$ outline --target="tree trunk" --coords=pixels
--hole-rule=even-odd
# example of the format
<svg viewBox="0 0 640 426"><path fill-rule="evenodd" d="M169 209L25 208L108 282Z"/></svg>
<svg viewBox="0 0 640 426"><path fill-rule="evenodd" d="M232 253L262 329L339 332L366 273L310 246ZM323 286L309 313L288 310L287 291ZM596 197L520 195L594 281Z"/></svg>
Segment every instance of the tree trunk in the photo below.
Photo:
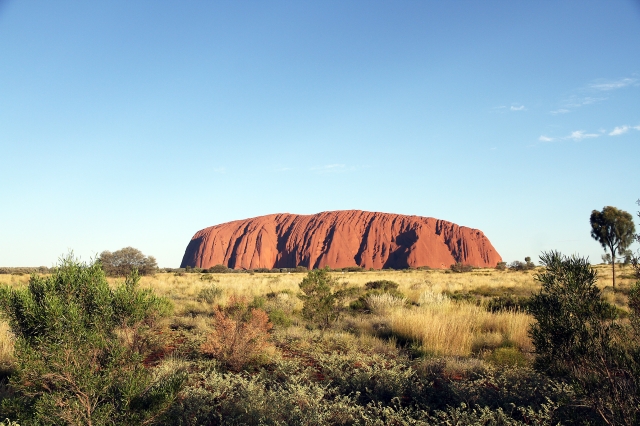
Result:
<svg viewBox="0 0 640 426"><path fill-rule="evenodd" d="M612 260L612 264L613 280L613 289L615 290L615 250L612 244L610 247Z"/></svg>

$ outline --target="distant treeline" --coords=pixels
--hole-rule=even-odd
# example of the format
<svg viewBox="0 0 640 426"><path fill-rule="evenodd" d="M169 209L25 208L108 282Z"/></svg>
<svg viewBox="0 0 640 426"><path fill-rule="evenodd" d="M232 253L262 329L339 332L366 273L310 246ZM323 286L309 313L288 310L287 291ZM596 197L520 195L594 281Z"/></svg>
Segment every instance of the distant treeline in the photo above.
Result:
<svg viewBox="0 0 640 426"><path fill-rule="evenodd" d="M38 267L0 267L0 274L7 274L20 275L36 273L43 274L47 274L51 272L51 268L43 266Z"/></svg>

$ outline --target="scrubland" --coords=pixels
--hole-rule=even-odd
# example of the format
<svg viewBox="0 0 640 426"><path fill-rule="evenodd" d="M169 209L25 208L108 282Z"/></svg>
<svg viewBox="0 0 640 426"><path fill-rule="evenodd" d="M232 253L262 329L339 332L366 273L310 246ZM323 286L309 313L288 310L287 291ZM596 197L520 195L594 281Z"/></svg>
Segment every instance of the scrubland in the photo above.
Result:
<svg viewBox="0 0 640 426"><path fill-rule="evenodd" d="M172 301L172 313L155 326L152 349L144 364L159 378L178 371L188 372L179 396L155 421L161 424L484 424L581 424L599 424L599 418L574 402L575 394L568 384L553 380L531 369L535 351L528 333L532 318L526 311L527 298L541 289L534 276L538 271L500 271L492 269L477 269L465 273L437 270L330 272L339 289L349 290L340 302L339 316L327 327L320 327L301 316L303 303L299 296L304 273L203 273L165 272L140 278L140 287ZM626 312L628 290L634 281L630 272L622 269L618 292L610 288L610 267L597 266L604 297L622 313ZM5 377L11 374L13 339L6 322L0 322L0 366ZM366 293L365 284L385 280L398 284L393 292ZM0 275L0 283L19 288L28 284L28 275ZM123 280L108 278L113 287ZM266 313L264 318L254 315L258 311ZM6 386L0 390L0 398L6 394Z"/></svg>

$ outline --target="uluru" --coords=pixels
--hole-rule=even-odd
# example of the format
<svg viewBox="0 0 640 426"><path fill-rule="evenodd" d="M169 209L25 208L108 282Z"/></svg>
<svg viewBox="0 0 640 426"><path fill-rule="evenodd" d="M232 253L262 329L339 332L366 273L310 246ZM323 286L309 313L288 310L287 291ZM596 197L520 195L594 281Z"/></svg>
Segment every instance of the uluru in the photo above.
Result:
<svg viewBox="0 0 640 426"><path fill-rule="evenodd" d="M377 269L390 268L398 269L419 267L446 268L457 262L476 267L493 267L503 260L482 231L458 225L447 221L426 217L354 210L324 212L311 215L281 213L234 221L212 226L198 231L189 242L180 267L208 268L220 264L236 269L279 268L293 268L297 266L304 266L310 269L323 267L340 268L355 266Z"/></svg>

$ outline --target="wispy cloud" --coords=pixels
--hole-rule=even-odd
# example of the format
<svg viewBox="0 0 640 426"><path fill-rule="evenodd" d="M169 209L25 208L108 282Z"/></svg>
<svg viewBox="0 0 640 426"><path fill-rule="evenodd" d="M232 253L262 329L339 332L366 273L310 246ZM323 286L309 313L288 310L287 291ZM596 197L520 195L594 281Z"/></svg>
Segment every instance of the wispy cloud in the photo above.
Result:
<svg viewBox="0 0 640 426"><path fill-rule="evenodd" d="M609 91L618 89L633 85L635 85L638 80L635 78L621 78L616 80L598 80L590 84L589 88L600 91Z"/></svg>
<svg viewBox="0 0 640 426"><path fill-rule="evenodd" d="M627 133L630 128L629 126L625 125L621 126L619 126L614 128L609 134L609 136L614 136L623 135L621 134Z"/></svg>
<svg viewBox="0 0 640 426"><path fill-rule="evenodd" d="M562 109L571 108L575 108L583 106L592 104L603 101L607 99L606 97L580 96L573 95L566 100L565 99L564 106L567 107Z"/></svg>
<svg viewBox="0 0 640 426"><path fill-rule="evenodd" d="M310 168L309 170L316 173L321 174L338 173L342 173L348 170L346 164L327 164L329 165L315 166Z"/></svg>
<svg viewBox="0 0 640 426"><path fill-rule="evenodd" d="M574 131L568 136L563 139L570 139L575 141L579 141L585 139L592 138L596 138L600 136L599 134L593 133L586 133L582 130L577 130L579 131Z"/></svg>
<svg viewBox="0 0 640 426"><path fill-rule="evenodd" d="M526 109L524 105L517 105L519 106L512 105L510 108L511 111L522 111Z"/></svg>
<svg viewBox="0 0 640 426"><path fill-rule="evenodd" d="M222 174L226 173L226 168L224 167L217 167L212 169L214 173L217 173Z"/></svg>
<svg viewBox="0 0 640 426"><path fill-rule="evenodd" d="M542 134L539 138L539 141L546 142L551 142L555 140L555 138L550 137L543 135Z"/></svg>
<svg viewBox="0 0 640 426"><path fill-rule="evenodd" d="M633 86L640 86L640 80L635 77L626 77L617 79L597 79L580 88L573 89L572 94L563 100L559 108L549 112L552 114L563 114L580 107L593 104L607 100L608 92Z"/></svg>

